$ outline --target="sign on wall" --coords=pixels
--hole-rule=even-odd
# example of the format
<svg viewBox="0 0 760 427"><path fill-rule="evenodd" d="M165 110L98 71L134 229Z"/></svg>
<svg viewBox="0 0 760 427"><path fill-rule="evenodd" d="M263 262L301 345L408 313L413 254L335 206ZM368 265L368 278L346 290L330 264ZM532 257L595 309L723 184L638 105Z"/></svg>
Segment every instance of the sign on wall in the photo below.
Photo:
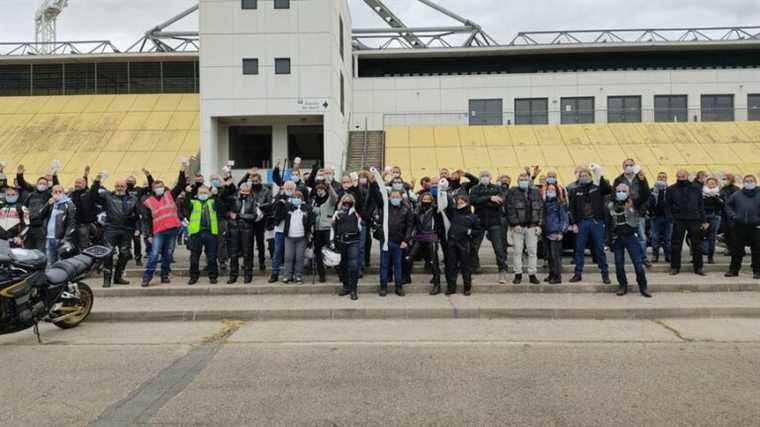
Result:
<svg viewBox="0 0 760 427"><path fill-rule="evenodd" d="M297 102L298 106L298 111L301 113L323 113L328 111L330 105L328 99L322 98L299 98Z"/></svg>

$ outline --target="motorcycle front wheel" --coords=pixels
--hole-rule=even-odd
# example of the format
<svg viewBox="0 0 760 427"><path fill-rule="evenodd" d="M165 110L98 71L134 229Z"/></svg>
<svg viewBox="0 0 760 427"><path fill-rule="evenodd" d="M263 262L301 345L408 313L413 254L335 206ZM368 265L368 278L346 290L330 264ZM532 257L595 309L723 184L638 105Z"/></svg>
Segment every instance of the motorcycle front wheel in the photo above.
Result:
<svg viewBox="0 0 760 427"><path fill-rule="evenodd" d="M79 303L73 306L66 307L69 309L77 309L75 314L59 321L53 322L54 325L62 329L68 329L76 327L88 317L93 307L94 297L92 290L87 284L81 282L77 284L79 293Z"/></svg>

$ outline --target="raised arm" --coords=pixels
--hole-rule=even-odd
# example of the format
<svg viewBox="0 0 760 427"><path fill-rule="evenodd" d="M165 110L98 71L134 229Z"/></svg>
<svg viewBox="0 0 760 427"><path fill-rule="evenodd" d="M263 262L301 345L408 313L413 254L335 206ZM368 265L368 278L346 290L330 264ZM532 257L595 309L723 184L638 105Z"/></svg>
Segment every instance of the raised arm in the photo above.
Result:
<svg viewBox="0 0 760 427"><path fill-rule="evenodd" d="M180 170L179 175L178 173L177 183L171 192L174 199L177 199L187 185L187 178L184 170ZM152 184L151 187L152 189Z"/></svg>

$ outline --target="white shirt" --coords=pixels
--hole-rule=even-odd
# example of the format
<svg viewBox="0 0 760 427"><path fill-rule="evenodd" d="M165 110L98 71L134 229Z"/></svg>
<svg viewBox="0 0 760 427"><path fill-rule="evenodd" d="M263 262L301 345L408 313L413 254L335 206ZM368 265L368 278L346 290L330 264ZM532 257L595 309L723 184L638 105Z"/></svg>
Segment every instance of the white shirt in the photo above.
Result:
<svg viewBox="0 0 760 427"><path fill-rule="evenodd" d="M290 222L289 232L288 237L295 238L305 237L305 232L303 224L303 216L304 214L302 210L296 209L291 213Z"/></svg>

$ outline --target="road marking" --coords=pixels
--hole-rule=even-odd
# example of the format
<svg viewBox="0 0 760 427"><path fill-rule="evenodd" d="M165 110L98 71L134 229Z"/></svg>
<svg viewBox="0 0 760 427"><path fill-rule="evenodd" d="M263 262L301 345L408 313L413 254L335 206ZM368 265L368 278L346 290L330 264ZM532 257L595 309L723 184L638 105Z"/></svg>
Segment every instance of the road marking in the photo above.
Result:
<svg viewBox="0 0 760 427"><path fill-rule="evenodd" d="M96 419L89 423L90 426L112 426L142 424L148 423L153 416L168 402L184 390L188 385L192 383L223 346L227 339L245 323L238 321L224 321L222 329L214 335L205 339L203 343L194 348L184 356L178 359L170 366L160 371L157 375L134 390L125 398L107 407Z"/></svg>

